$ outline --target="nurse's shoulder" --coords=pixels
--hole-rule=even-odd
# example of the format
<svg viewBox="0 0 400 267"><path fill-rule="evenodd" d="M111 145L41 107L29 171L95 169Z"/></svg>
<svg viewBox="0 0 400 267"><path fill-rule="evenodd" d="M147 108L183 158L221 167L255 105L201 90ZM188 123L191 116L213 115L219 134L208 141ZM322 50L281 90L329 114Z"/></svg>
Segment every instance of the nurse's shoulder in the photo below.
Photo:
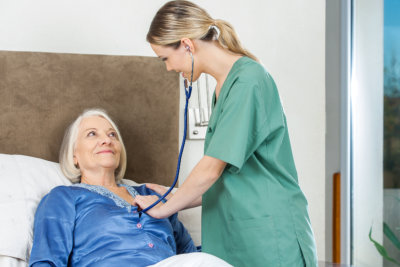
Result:
<svg viewBox="0 0 400 267"><path fill-rule="evenodd" d="M241 87L245 86L247 89L254 88L250 91L256 90L260 92L258 93L265 94L270 94L276 92L276 86L274 81L271 75L261 63L247 57L243 57L237 66L235 83Z"/></svg>
<svg viewBox="0 0 400 267"><path fill-rule="evenodd" d="M259 62L247 57L242 57L244 58L240 58L241 62L238 62L237 77L237 81L243 83L252 84L256 84L260 82L273 82L273 80L271 76L264 66Z"/></svg>

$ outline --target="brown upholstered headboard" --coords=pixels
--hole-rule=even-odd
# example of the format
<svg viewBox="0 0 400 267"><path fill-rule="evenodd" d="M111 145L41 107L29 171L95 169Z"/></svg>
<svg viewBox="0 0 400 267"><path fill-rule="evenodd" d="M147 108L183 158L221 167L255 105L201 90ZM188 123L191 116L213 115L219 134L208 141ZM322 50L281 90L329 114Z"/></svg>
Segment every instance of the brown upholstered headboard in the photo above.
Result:
<svg viewBox="0 0 400 267"><path fill-rule="evenodd" d="M97 107L105 109L116 122L119 127L127 149L128 157L128 165L125 177L140 182L154 182L168 185L174 178L178 152L179 86L177 73L167 73L164 65L159 59L150 57L91 55L0 51L0 153L28 155L58 162L58 152L65 129L84 109Z"/></svg>

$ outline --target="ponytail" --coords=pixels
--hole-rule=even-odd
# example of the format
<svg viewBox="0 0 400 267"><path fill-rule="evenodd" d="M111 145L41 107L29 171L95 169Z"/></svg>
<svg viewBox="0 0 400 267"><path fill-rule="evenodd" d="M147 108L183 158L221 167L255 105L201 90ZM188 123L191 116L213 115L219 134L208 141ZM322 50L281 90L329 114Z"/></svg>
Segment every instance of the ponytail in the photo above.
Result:
<svg viewBox="0 0 400 267"><path fill-rule="evenodd" d="M236 54L240 54L241 55L246 56L256 61L258 61L258 59L251 53L242 46L238 37L234 29L231 24L223 20L222 20L217 19L214 23L216 28L218 29L219 33L217 37L217 40L222 47Z"/></svg>

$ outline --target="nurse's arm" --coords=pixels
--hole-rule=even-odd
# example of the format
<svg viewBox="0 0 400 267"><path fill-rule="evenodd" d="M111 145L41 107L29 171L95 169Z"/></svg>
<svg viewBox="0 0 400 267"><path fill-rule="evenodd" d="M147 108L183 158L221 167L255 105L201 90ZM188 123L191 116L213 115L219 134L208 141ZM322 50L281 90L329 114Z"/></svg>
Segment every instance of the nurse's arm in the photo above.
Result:
<svg viewBox="0 0 400 267"><path fill-rule="evenodd" d="M151 183L146 183L146 187L154 191L160 195L162 196L163 195L168 191L168 188L162 185ZM188 206L185 209L201 206L202 202L202 196L199 197L199 198L195 200ZM165 198L167 200L169 200L173 195L174 194L170 192Z"/></svg>
<svg viewBox="0 0 400 267"><path fill-rule="evenodd" d="M202 205L202 196L201 196L195 200L190 204L183 209L187 209L197 207Z"/></svg>
<svg viewBox="0 0 400 267"><path fill-rule="evenodd" d="M226 165L226 162L209 156L204 156L194 168L184 182L173 195L165 204L157 206L146 212L151 216L157 218L165 218L185 208L197 206L201 204L201 197L218 179L221 175ZM135 200L138 205L143 209L147 206L147 202L143 200L144 196L137 196Z"/></svg>

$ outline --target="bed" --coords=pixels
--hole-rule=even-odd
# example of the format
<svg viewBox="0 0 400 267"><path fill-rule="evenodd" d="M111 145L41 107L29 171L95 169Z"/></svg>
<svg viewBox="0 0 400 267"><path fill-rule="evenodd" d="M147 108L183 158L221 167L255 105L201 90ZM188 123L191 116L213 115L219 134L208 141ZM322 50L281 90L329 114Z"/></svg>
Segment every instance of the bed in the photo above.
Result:
<svg viewBox="0 0 400 267"><path fill-rule="evenodd" d="M127 149L128 163L124 181L128 184L151 182L167 185L171 184L174 178L179 146L178 134L179 108L179 74L166 72L165 67L159 59L150 57L93 55L0 51L0 228L0 266L26 266L31 248L34 213L41 198L55 186L71 184L61 173L58 163L58 152L65 128L79 114L85 109L97 107L105 109L119 126ZM200 245L200 207L180 212L179 217L191 234L196 245Z"/></svg>

